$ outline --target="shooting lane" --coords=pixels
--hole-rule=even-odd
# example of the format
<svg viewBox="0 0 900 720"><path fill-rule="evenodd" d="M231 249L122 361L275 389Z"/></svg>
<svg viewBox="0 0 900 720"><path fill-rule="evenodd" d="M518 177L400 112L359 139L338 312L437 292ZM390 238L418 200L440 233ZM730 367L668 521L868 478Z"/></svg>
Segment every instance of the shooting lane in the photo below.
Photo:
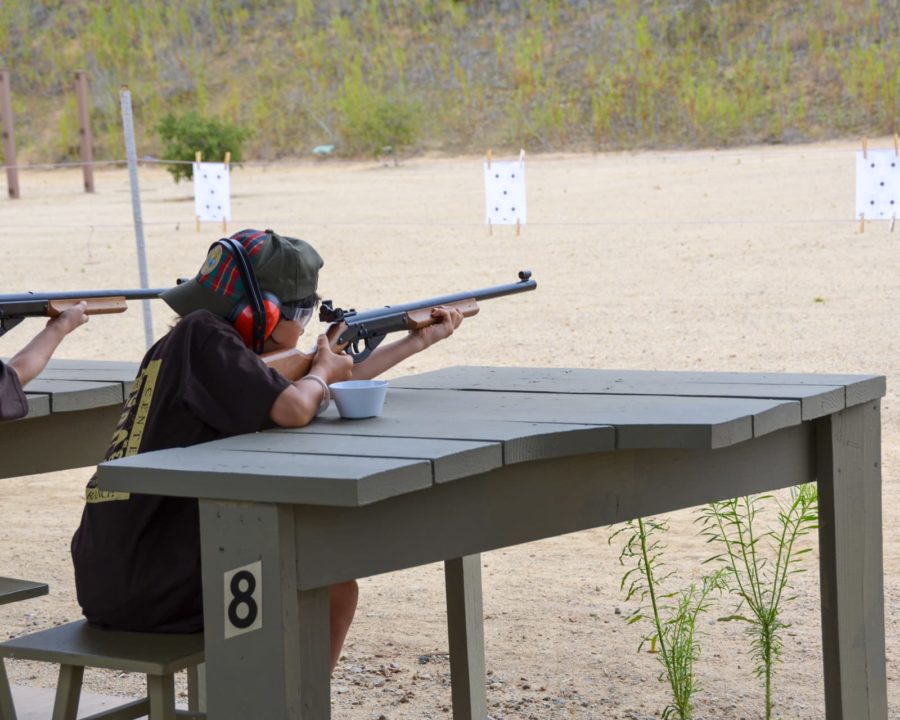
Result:
<svg viewBox="0 0 900 720"><path fill-rule="evenodd" d="M140 454L101 464L98 477L101 489L200 498L208 715L218 720L243 720L250 717L326 720L332 716L327 625L329 584L444 561L454 720L487 717L480 554L500 548L728 498L818 481L821 519L819 537L825 713L827 719L887 720L882 551L880 401L885 392L884 376L661 372L572 369L457 367L393 380L381 417L343 422L332 407L307 428L270 430L189 447Z"/></svg>
<svg viewBox="0 0 900 720"><path fill-rule="evenodd" d="M25 418L0 423L0 480L28 475L95 465L103 456L136 372L137 364L102 361L52 360L41 374L25 388L28 401L28 413ZM0 576L0 605L45 595L49 592L48 584ZM4 667L0 663L0 717L11 716L12 699L8 694L8 684ZM3 567L3 559L0 555L0 573Z"/></svg>

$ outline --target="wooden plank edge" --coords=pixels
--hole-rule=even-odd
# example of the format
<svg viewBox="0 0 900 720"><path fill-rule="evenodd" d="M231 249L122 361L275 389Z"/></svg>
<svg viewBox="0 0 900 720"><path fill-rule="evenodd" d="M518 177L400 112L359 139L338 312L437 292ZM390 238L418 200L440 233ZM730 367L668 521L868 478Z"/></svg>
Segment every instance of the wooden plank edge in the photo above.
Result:
<svg viewBox="0 0 900 720"><path fill-rule="evenodd" d="M210 497L217 500L355 507L433 486L433 468L429 461L410 462L403 466L380 471L356 478L305 477L302 490L299 482L276 475L255 474L251 472L241 475L241 482L221 483L215 495L190 492L185 488L184 477L187 472L181 467L127 467L129 457L114 461L102 462L98 465L97 475L99 487L105 490L191 498ZM198 477L221 477L221 472L214 469L189 471ZM297 454L298 462L302 462L303 455Z"/></svg>

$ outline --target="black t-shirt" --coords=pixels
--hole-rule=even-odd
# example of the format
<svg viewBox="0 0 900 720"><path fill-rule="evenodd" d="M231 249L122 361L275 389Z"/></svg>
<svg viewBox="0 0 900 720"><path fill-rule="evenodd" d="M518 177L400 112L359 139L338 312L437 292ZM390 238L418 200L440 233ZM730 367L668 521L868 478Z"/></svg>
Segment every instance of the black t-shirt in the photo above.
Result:
<svg viewBox="0 0 900 720"><path fill-rule="evenodd" d="M94 478L88 483L82 521L73 538L72 549L78 600L89 623L113 629L161 632L194 632L203 628L198 507L195 499L111 492L99 489ZM109 460L142 452L186 446L259 430L269 425L268 414L277 396L289 385L288 381L265 365L245 345L230 324L205 310L187 315L146 353L105 458Z"/></svg>
<svg viewBox="0 0 900 720"><path fill-rule="evenodd" d="M19 418L25 416L28 410L28 404L17 373L0 361L0 420L7 420Z"/></svg>

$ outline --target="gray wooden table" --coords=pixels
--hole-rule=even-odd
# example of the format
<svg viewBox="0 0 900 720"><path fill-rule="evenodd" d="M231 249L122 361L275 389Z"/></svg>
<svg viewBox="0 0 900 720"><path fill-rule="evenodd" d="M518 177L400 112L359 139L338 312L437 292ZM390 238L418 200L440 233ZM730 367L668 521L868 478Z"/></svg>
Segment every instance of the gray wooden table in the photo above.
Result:
<svg viewBox="0 0 900 720"><path fill-rule="evenodd" d="M102 361L51 360L46 369L25 388L30 410L25 418L0 423L0 478L15 477L59 470L96 465L105 453L138 367L138 363Z"/></svg>
<svg viewBox="0 0 900 720"><path fill-rule="evenodd" d="M454 719L486 717L480 552L732 497L818 480L820 503L820 563L826 711L829 720L887 718L883 599L880 449L880 403L886 380L879 376L694 373L459 367L392 381L382 418L359 421L340 421L333 410L303 430L275 430L188 448L144 454L101 465L99 481L106 489L200 498L209 713L213 720L254 717L320 719L329 717L328 586L332 583L444 560Z"/></svg>

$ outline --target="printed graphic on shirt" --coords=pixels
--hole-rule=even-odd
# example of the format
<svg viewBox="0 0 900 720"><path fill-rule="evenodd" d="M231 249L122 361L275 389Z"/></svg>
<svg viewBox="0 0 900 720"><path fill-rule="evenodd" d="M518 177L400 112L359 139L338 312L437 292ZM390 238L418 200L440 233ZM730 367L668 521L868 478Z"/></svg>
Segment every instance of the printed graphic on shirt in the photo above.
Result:
<svg viewBox="0 0 900 720"><path fill-rule="evenodd" d="M141 370L135 381L118 423L105 457L105 461L138 454L149 414L153 396L162 361L158 359L149 362L147 366ZM97 485L95 477L90 479L86 491L86 502L95 503L129 499L130 493L101 490Z"/></svg>

